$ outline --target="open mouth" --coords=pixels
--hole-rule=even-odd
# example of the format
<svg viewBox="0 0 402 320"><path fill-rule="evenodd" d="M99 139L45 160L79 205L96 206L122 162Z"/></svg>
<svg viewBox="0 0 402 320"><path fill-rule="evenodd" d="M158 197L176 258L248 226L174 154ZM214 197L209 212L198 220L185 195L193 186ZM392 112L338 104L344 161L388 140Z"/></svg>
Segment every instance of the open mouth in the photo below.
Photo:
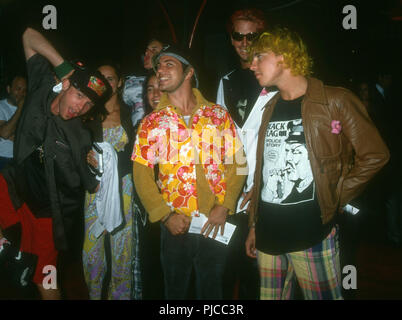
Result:
<svg viewBox="0 0 402 320"><path fill-rule="evenodd" d="M71 108L69 108L67 114L68 118L72 118L77 116L77 113Z"/></svg>
<svg viewBox="0 0 402 320"><path fill-rule="evenodd" d="M167 82L169 79L168 77L161 77L158 79L159 85L160 85Z"/></svg>

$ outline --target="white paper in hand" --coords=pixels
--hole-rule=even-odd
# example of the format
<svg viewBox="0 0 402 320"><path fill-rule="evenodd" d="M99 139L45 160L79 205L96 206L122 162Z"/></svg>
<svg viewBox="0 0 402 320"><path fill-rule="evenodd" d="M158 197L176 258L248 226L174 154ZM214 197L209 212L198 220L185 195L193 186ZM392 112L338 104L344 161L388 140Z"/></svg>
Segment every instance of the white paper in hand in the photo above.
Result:
<svg viewBox="0 0 402 320"><path fill-rule="evenodd" d="M189 229L188 233L201 234L202 229L204 225L208 219L204 214L200 213L199 216L193 216L192 219ZM230 223L226 222L225 225L224 229L224 233L222 236L220 228L216 236L215 240L225 244L227 245L229 242L236 228L236 226ZM212 238L213 234L213 230L209 235L209 238Z"/></svg>

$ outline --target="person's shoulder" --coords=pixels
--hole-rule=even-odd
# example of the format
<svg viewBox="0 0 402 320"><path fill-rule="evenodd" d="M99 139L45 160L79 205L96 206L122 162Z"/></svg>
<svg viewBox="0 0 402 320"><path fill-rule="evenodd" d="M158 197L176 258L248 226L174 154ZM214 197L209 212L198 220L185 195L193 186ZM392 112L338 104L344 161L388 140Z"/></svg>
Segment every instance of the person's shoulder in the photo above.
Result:
<svg viewBox="0 0 402 320"><path fill-rule="evenodd" d="M146 77L144 76L133 75L129 75L127 76L126 76L124 81L125 85L125 87L130 87L138 85L142 85Z"/></svg>
<svg viewBox="0 0 402 320"><path fill-rule="evenodd" d="M166 109L168 108L162 108L164 109L154 110L145 116L141 121L141 125L153 123L159 119L160 119L161 116L166 115Z"/></svg>
<svg viewBox="0 0 402 320"><path fill-rule="evenodd" d="M230 115L226 108L219 104L210 102L209 103L203 106L203 111L212 111L214 115L219 117L220 118L230 118ZM208 116L208 112L207 113L203 112L203 114L207 114Z"/></svg>
<svg viewBox="0 0 402 320"><path fill-rule="evenodd" d="M321 80L314 78L309 78L308 81L309 88L308 89L308 93L310 97L314 97L316 99L327 100L340 99L346 96L354 96L354 93L350 90L344 87L334 85L330 85L325 83Z"/></svg>
<svg viewBox="0 0 402 320"><path fill-rule="evenodd" d="M17 107L12 105L9 102L8 104L7 98L0 100L0 112L5 113L14 113L16 111Z"/></svg>
<svg viewBox="0 0 402 320"><path fill-rule="evenodd" d="M7 108L9 104L8 105L7 98L4 99L1 99L0 102L0 109Z"/></svg>
<svg viewBox="0 0 402 320"><path fill-rule="evenodd" d="M220 80L230 80L230 79L237 70L238 69L234 69L230 71L222 76L221 76Z"/></svg>
<svg viewBox="0 0 402 320"><path fill-rule="evenodd" d="M324 85L325 90L328 99L342 99L356 97L355 93L354 93L349 89L344 87L338 86Z"/></svg>

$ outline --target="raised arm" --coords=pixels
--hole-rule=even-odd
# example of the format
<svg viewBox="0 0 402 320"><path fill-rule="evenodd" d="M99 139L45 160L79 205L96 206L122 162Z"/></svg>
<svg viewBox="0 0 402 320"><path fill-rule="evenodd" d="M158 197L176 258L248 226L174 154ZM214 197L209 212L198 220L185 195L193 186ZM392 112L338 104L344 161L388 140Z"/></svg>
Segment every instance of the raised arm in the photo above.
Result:
<svg viewBox="0 0 402 320"><path fill-rule="evenodd" d="M34 54L38 53L44 57L55 67L61 64L65 60L61 56L45 37L37 31L31 28L27 28L24 32L22 38L23 42L23 46L26 60L29 60Z"/></svg>

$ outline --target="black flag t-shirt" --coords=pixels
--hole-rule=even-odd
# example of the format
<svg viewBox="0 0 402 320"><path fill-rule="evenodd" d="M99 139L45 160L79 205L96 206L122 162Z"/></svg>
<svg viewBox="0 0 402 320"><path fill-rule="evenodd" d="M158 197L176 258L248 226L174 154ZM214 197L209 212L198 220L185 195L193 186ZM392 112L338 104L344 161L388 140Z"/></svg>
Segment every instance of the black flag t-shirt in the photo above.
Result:
<svg viewBox="0 0 402 320"><path fill-rule="evenodd" d="M280 98L276 105L265 135L262 172L262 182L256 228L256 247L259 251L275 255L308 249L322 241L331 230L331 225L322 225L319 205L316 195L315 184L306 146L301 113L301 104L303 97L288 101Z"/></svg>

